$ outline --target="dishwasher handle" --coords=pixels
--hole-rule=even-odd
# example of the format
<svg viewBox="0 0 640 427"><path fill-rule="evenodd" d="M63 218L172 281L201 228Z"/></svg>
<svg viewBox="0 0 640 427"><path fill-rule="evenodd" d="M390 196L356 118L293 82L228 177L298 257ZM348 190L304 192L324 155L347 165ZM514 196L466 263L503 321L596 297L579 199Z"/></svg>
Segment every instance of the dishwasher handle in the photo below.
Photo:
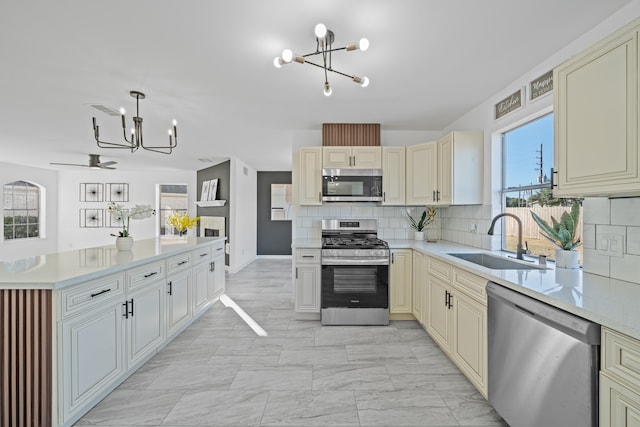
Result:
<svg viewBox="0 0 640 427"><path fill-rule="evenodd" d="M507 304L542 323L546 324L582 342L592 345L600 345L600 325L550 305L493 282L487 282L487 290L489 310L491 310L491 304L501 302Z"/></svg>

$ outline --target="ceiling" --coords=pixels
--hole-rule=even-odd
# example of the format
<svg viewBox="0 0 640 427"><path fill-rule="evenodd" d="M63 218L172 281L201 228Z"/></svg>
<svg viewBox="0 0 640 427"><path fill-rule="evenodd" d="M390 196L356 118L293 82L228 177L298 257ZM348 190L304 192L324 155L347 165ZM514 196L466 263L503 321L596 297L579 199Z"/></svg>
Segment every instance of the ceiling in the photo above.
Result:
<svg viewBox="0 0 640 427"><path fill-rule="evenodd" d="M119 170L179 169L200 170L224 158L235 156L259 171L290 170L292 130L321 130L321 123L380 123L383 130L440 130L499 91L626 4L631 0L275 0L172 0L47 1L3 0L0 4L0 161L63 170L74 167L50 166L49 162L88 163L87 153L101 154L103 161L117 161ZM368 76L372 83L365 89L340 75L329 75L334 95L325 98L322 93L324 79L322 69L293 63L276 70L272 61L287 46L302 55L316 50L313 28L320 21L334 32L337 47L366 36L372 45L367 52L337 52L332 59L334 68L345 73ZM90 119L96 116L103 139L119 141L122 136L120 120L90 107L99 104L118 110L122 105L129 113L135 111L135 100L129 96L129 90L140 90L148 95L140 104L146 142L153 145L165 144L171 119L178 119L179 146L170 156L140 150L135 153L96 147Z"/></svg>

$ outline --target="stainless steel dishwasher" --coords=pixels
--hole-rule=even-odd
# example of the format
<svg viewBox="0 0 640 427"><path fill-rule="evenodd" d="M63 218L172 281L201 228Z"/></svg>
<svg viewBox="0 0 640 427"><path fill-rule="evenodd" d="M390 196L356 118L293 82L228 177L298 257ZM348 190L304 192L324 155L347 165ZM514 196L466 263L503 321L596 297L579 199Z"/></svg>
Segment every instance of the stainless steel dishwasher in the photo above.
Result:
<svg viewBox="0 0 640 427"><path fill-rule="evenodd" d="M488 302L488 391L489 402L511 427L585 427L598 425L598 386L600 325L591 322L489 281L487 286Z"/></svg>

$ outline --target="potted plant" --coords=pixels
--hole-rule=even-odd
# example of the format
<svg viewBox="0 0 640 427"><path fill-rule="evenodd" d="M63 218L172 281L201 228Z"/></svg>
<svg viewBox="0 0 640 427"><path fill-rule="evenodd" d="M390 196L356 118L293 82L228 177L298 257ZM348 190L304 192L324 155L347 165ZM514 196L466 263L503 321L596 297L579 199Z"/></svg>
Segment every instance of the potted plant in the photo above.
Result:
<svg viewBox="0 0 640 427"><path fill-rule="evenodd" d="M189 229L196 225L200 218L199 215L191 219L185 211L182 215L175 211L168 216L166 221L168 225L172 225L180 237L184 236Z"/></svg>
<svg viewBox="0 0 640 427"><path fill-rule="evenodd" d="M117 237L116 242L116 246L119 251L129 251L133 245L133 238L129 235L130 227L130 219L143 219L155 215L155 209L152 209L150 205L136 205L132 208L128 209L121 204L110 202L108 208L110 214L116 221L120 221L122 224L122 230L118 232L118 235L112 234L110 235Z"/></svg>
<svg viewBox="0 0 640 427"><path fill-rule="evenodd" d="M414 240L424 240L424 231L427 225L435 221L436 212L435 208L429 208L424 210L419 220L414 219L407 211L407 214L411 227L415 230L414 235Z"/></svg>
<svg viewBox="0 0 640 427"><path fill-rule="evenodd" d="M574 249L583 243L575 235L578 224L580 209L579 203L575 202L572 206L570 212L564 212L558 222L552 215L551 219L552 223L551 225L532 211L531 214L534 220L542 230L541 235L553 243L557 247L555 256L556 260L556 266L560 268L579 268L578 259L580 254Z"/></svg>

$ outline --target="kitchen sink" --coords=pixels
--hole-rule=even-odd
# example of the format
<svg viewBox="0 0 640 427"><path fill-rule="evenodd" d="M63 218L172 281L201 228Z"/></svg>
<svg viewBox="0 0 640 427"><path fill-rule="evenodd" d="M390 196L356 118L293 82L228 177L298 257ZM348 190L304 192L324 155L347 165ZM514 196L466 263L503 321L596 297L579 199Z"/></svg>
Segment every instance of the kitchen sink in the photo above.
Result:
<svg viewBox="0 0 640 427"><path fill-rule="evenodd" d="M446 254L490 269L499 270L523 270L542 269L546 269L545 267L536 264L528 263L524 261L511 260L501 256L498 256L485 253L477 253L448 253Z"/></svg>

